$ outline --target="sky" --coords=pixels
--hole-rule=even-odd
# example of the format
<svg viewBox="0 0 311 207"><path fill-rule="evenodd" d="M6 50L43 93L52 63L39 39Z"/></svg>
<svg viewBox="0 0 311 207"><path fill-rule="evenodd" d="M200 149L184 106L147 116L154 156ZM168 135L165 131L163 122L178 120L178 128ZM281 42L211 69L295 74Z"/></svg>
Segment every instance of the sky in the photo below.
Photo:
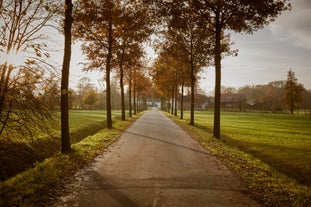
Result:
<svg viewBox="0 0 311 207"><path fill-rule="evenodd" d="M238 57L225 57L222 61L222 85L228 87L233 87L238 88L247 85L267 84L273 81L286 80L288 71L292 69L295 73L299 83L303 84L306 89L311 89L311 0L292 0L292 10L283 13L273 22L253 34L238 34L231 32L231 40L234 42L233 49L239 49ZM98 72L89 73L81 72L81 65L77 64L84 60L78 44L74 44L72 49L71 76L70 86L75 87L80 77L89 76L94 84L98 85L98 79L102 78L102 74ZM215 80L214 71L214 67L204 68L204 70L201 74L200 87L207 93L211 93L214 89ZM153 50L147 49L149 57L153 56Z"/></svg>
<svg viewBox="0 0 311 207"><path fill-rule="evenodd" d="M252 35L231 33L231 39L234 43L233 48L239 50L238 57L225 57L222 61L222 85L228 87L234 87L238 88L247 85L267 84L272 81L283 80L287 80L287 72L291 69L295 72L298 82L303 84L306 89L311 89L311 0L294 0L292 3L292 10L285 12L278 17L275 22L271 23L263 29L256 32ZM203 78L200 82L201 88L208 92L213 91L214 87L214 67L208 67L202 74Z"/></svg>

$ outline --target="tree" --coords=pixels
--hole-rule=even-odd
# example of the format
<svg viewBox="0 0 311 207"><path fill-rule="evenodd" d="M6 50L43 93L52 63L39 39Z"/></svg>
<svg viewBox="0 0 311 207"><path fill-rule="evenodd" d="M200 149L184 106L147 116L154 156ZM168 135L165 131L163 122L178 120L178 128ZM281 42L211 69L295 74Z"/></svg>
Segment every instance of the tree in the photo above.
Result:
<svg viewBox="0 0 311 207"><path fill-rule="evenodd" d="M45 129L53 116L53 111L47 109L46 105L43 101L40 96L41 89L39 87L40 83L46 78L48 78L47 69L47 61L49 57L47 35L43 34L43 29L53 24L58 16L59 6L58 2L44 0L40 1L26 0L20 1L2 0L0 10L0 55L1 59L0 66L0 121L1 125L0 134L6 131L9 136L13 131L21 133L25 136L25 132L32 136L36 134L35 132L38 128Z"/></svg>
<svg viewBox="0 0 311 207"><path fill-rule="evenodd" d="M102 71L105 70L106 99L107 127L112 129L111 102L111 91L110 78L112 66L113 52L116 42L116 34L117 20L121 11L117 10L115 2L111 0L103 0L97 1L93 0L89 1L79 0L76 3L77 9L74 14L75 23L74 28L74 36L78 39L83 40L82 49L89 61L84 64L86 70L91 70L98 69Z"/></svg>
<svg viewBox="0 0 311 207"><path fill-rule="evenodd" d="M117 54L119 66L119 71L118 71L121 96L121 120L125 121L125 97L124 86L126 83L124 76L125 77L126 75L129 79L128 80L129 87L130 87L132 79L131 80L132 71L133 67L136 67L136 63L143 55L144 54L141 47L138 42L134 44L130 44L125 47L120 51ZM131 93L131 90L128 91Z"/></svg>
<svg viewBox="0 0 311 207"><path fill-rule="evenodd" d="M85 107L83 99L88 92L94 90L95 87L94 86L91 82L91 79L88 77L83 77L79 79L77 87L78 88L78 92L77 97L76 104L79 109L84 109Z"/></svg>
<svg viewBox="0 0 311 207"><path fill-rule="evenodd" d="M304 89L303 85L298 83L296 76L295 78L295 73L294 73L291 68L288 72L287 76L287 80L285 84L284 91L285 89L284 96L284 100L285 104L290 110L291 114L293 114L295 108L299 106L301 104L302 100L302 93Z"/></svg>
<svg viewBox="0 0 311 207"><path fill-rule="evenodd" d="M83 97L83 103L89 105L89 109L92 109L92 107L98 100L98 96L97 92L93 89L89 90Z"/></svg>
<svg viewBox="0 0 311 207"><path fill-rule="evenodd" d="M151 83L150 78L146 76L144 72L144 68L141 68L141 70L137 70L134 79L135 86L134 90L136 95L136 112L139 112L146 109L147 103L146 105L147 99L150 95Z"/></svg>
<svg viewBox="0 0 311 207"><path fill-rule="evenodd" d="M164 17L162 22L166 24L163 28L164 38L166 39L162 45L163 49L169 54L174 57L177 61L182 62L177 70L176 77L177 84L171 87L177 89L177 85L180 85L183 92L183 88L187 83L190 87L191 93L191 108L190 124L194 125L195 89L198 78L198 72L200 71L201 67L209 65L211 60L212 48L211 42L213 37L211 32L204 27L201 26L202 24L198 18L194 15L192 10L186 1L168 1L164 2L158 2L160 10ZM185 79L190 80L185 82ZM186 78L183 76L189 76ZM172 105L171 104L173 110L173 103ZM183 116L181 112L181 117Z"/></svg>
<svg viewBox="0 0 311 207"><path fill-rule="evenodd" d="M162 49L162 50L155 61L152 68L151 75L152 76L154 85L158 88L158 90L162 91L162 101L165 102L169 102L169 101L174 99L173 92L173 88L178 86L177 85L176 74L178 68L176 68L176 64L175 64L177 60L166 50ZM165 110L169 111L175 105L171 104L167 104L167 105L171 106Z"/></svg>
<svg viewBox="0 0 311 207"><path fill-rule="evenodd" d="M209 30L201 26L200 20L195 17L192 12L190 8L183 2L177 1L172 4L171 10L172 16L168 23L168 31L166 37L169 40L165 43L169 45L169 41L174 46L170 50L172 54L178 59L183 62L188 66L188 71L186 72L189 76L191 92L191 109L190 124L194 125L195 88L197 81L198 77L198 73L201 67L206 66L210 64L210 59L212 52L211 50L212 34Z"/></svg>
<svg viewBox="0 0 311 207"><path fill-rule="evenodd" d="M64 153L71 151L69 131L69 106L68 102L69 90L68 86L69 84L69 74L71 54L71 29L73 20L72 17L72 11L73 5L71 0L65 0L65 10L64 37L65 35L64 42L64 52L62 72L61 89L61 152Z"/></svg>
<svg viewBox="0 0 311 207"><path fill-rule="evenodd" d="M220 111L221 105L220 101L221 93L221 62L223 51L221 46L221 42L224 36L224 30L232 30L236 32L240 32L244 31L248 33L252 33L272 21L283 11L290 9L289 0L263 0L259 1L247 0L217 0L213 1L201 0L189 0L189 6L193 9L193 13L205 20L206 22L203 27L207 28L213 32L215 37L214 48L215 79L215 100L214 123L214 129L213 134L215 138L220 138Z"/></svg>
<svg viewBox="0 0 311 207"><path fill-rule="evenodd" d="M75 14L75 18L77 23L75 27L75 33L76 37L84 41L82 49L87 56L89 61L85 66L85 70L95 70L93 69L105 70L107 113L107 127L112 129L111 108L111 98L110 77L112 69L119 67L122 102L124 105L123 76L123 68L125 61L124 57L131 52L130 48L134 45L140 44L149 36L148 29L148 13L143 4L142 1L131 1L119 0L115 1L109 0L92 1L78 0L77 5L78 9ZM123 119L125 114L124 106L122 109Z"/></svg>
<svg viewBox="0 0 311 207"><path fill-rule="evenodd" d="M150 26L152 22L147 7L145 7L143 3L139 1L132 2L128 1L128 2L122 4L122 3L117 4L121 13L118 24L118 37L116 37L117 47L117 59L119 70L120 83L121 95L121 119L125 121L125 107L124 84L124 73L127 71L124 71L124 66L128 67L132 64L135 59L139 58L143 55L141 47L150 35L152 31Z"/></svg>
<svg viewBox="0 0 311 207"><path fill-rule="evenodd" d="M51 76L42 82L39 87L41 88L39 95L41 100L45 107L49 110L59 110L60 108L61 96L59 92L60 80L57 76L56 74L51 74Z"/></svg>
<svg viewBox="0 0 311 207"><path fill-rule="evenodd" d="M0 33L1 37L0 48L1 56L5 58L1 63L0 100L0 115L3 111L6 100L6 93L11 82L14 81L13 75L20 72L14 72L14 70L21 70L22 66L26 64L28 65L32 65L36 62L34 59L42 57L42 50L45 44L40 42L45 38L39 33L55 15L55 11L53 7L48 5L48 3L44 1L36 2L29 0L25 1L2 1L0 13L1 24ZM16 59L21 59L27 54L25 53L30 51L33 50L37 57L26 57L26 61L20 60L17 64ZM45 55L49 55L45 53Z"/></svg>

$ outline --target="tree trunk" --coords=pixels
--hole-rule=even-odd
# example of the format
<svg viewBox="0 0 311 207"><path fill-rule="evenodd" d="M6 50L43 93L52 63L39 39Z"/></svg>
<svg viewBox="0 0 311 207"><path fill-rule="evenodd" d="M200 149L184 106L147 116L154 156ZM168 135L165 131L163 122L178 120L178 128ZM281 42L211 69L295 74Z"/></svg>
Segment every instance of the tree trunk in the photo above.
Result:
<svg viewBox="0 0 311 207"><path fill-rule="evenodd" d="M191 70L191 110L190 108L191 114L190 121L190 125L194 125L194 109L195 93L195 89L194 91L195 85L194 69L194 67L192 63Z"/></svg>
<svg viewBox="0 0 311 207"><path fill-rule="evenodd" d="M221 33L220 18L220 14L219 10L217 11L216 12L216 36L215 55L215 87L214 116L214 127L213 136L217 138L220 138L220 120L221 100L221 43Z"/></svg>
<svg viewBox="0 0 311 207"><path fill-rule="evenodd" d="M294 111L294 94L293 90L294 92L294 88L293 84L291 84L291 88L290 91L291 89L290 102L290 111L292 115Z"/></svg>
<svg viewBox="0 0 311 207"><path fill-rule="evenodd" d="M130 69L129 74L129 117L132 117L132 69Z"/></svg>
<svg viewBox="0 0 311 207"><path fill-rule="evenodd" d="M112 23L110 20L108 27L109 36L108 41L108 51L106 65L106 102L107 118L106 116L107 124L107 128L111 129L112 128L111 105L111 95L110 76L111 67L112 51L112 45L113 41L112 34Z"/></svg>
<svg viewBox="0 0 311 207"><path fill-rule="evenodd" d="M7 63L4 63L1 67L1 72L0 87L0 116L2 116L2 113L4 109L4 105L5 93L5 83L4 85L5 79L5 75L7 67Z"/></svg>
<svg viewBox="0 0 311 207"><path fill-rule="evenodd" d="M5 104L6 94L8 90L9 82L11 74L13 70L13 65L10 64L8 67L6 61L2 67L2 73L0 83L0 117L5 108Z"/></svg>
<svg viewBox="0 0 311 207"><path fill-rule="evenodd" d="M191 36L191 69L190 73L191 72L190 76L191 80L191 101L190 106L191 104L190 109L190 125L194 125L194 116L195 94L194 95L195 91L195 73L194 68L195 70L194 66L193 49L193 39Z"/></svg>
<svg viewBox="0 0 311 207"><path fill-rule="evenodd" d="M136 102L136 69L134 69L134 80L133 93L133 97L134 103L133 101L134 115L138 114L137 113Z"/></svg>
<svg viewBox="0 0 311 207"><path fill-rule="evenodd" d="M183 119L183 106L184 102L183 104L184 100L184 96L183 98L184 94L184 84L182 84L181 89L181 97L180 106L181 104L180 109L180 119Z"/></svg>
<svg viewBox="0 0 311 207"><path fill-rule="evenodd" d="M122 54L119 67L120 67L120 81L121 97L121 120L124 121L125 121L125 106L124 89L124 85L123 76L124 78L123 64L124 52L124 48L122 51Z"/></svg>
<svg viewBox="0 0 311 207"><path fill-rule="evenodd" d="M174 91L174 86L172 86L171 96L172 94L171 99L172 97L171 107L171 114L175 113L174 112L174 97L175 91L174 93L175 89Z"/></svg>
<svg viewBox="0 0 311 207"><path fill-rule="evenodd" d="M177 116L178 104L178 100L177 96L178 90L177 83L175 86L174 98L175 96L175 105L174 109L175 107L174 116Z"/></svg>
<svg viewBox="0 0 311 207"><path fill-rule="evenodd" d="M72 20L73 22L72 15L72 9L73 5L71 0L65 0L65 23L64 28L65 32L64 49L64 54L62 70L61 91L61 152L64 153L71 151L70 141L69 130L69 113L68 98L69 92L68 88L69 82L69 71L70 67L71 49L71 34Z"/></svg>
<svg viewBox="0 0 311 207"><path fill-rule="evenodd" d="M139 113L140 111L140 101L138 91L136 91L136 113Z"/></svg>

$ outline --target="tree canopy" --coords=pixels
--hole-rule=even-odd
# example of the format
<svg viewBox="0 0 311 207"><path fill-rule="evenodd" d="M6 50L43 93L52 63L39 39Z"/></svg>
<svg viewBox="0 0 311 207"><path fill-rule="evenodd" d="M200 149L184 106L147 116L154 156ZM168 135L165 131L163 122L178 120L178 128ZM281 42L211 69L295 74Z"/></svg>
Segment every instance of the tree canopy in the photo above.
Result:
<svg viewBox="0 0 311 207"><path fill-rule="evenodd" d="M77 3L77 7L81 9L75 11L75 21L76 19L75 34L76 38L83 40L82 50L87 56L89 62L85 64L85 70L95 70L93 69L105 70L107 100L107 125L110 129L112 126L111 113L110 80L110 76L112 69L119 68L121 94L122 108L122 119L125 119L124 83L123 82L125 61L130 61L131 58L137 58L134 53L137 51L137 47L140 47L149 37L152 31L150 26L152 21L147 9L142 1L113 1L109 0L93 1L78 0ZM142 54L142 53L139 52L135 54Z"/></svg>
<svg viewBox="0 0 311 207"><path fill-rule="evenodd" d="M220 110L221 106L220 102L221 84L221 61L223 52L221 42L223 39L225 30L232 30L236 32L246 32L251 33L262 27L275 19L283 11L290 9L289 0L265 0L261 1L243 0L215 0L211 1L203 0L189 0L184 3L185 7L192 9L192 14L196 16L200 23L203 20L202 26L214 33L214 41L213 46L214 54L215 76L215 100L214 123L214 131L213 133L215 137L220 138Z"/></svg>

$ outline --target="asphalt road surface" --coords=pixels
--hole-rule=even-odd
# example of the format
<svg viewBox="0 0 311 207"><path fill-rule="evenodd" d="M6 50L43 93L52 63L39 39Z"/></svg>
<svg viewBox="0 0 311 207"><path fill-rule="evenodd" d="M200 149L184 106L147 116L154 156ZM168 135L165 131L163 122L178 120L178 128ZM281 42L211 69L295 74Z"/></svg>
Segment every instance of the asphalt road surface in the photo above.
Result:
<svg viewBox="0 0 311 207"><path fill-rule="evenodd" d="M247 190L232 172L231 172L214 157L204 149L176 124L156 109L148 111L129 128L123 134L119 140L112 145L90 166L86 167L75 175L74 181L66 186L64 195L53 206L81 206L86 207L119 206L173 206L184 207L192 206L197 207L201 206L210 207L243 207L260 206L247 195Z"/></svg>

